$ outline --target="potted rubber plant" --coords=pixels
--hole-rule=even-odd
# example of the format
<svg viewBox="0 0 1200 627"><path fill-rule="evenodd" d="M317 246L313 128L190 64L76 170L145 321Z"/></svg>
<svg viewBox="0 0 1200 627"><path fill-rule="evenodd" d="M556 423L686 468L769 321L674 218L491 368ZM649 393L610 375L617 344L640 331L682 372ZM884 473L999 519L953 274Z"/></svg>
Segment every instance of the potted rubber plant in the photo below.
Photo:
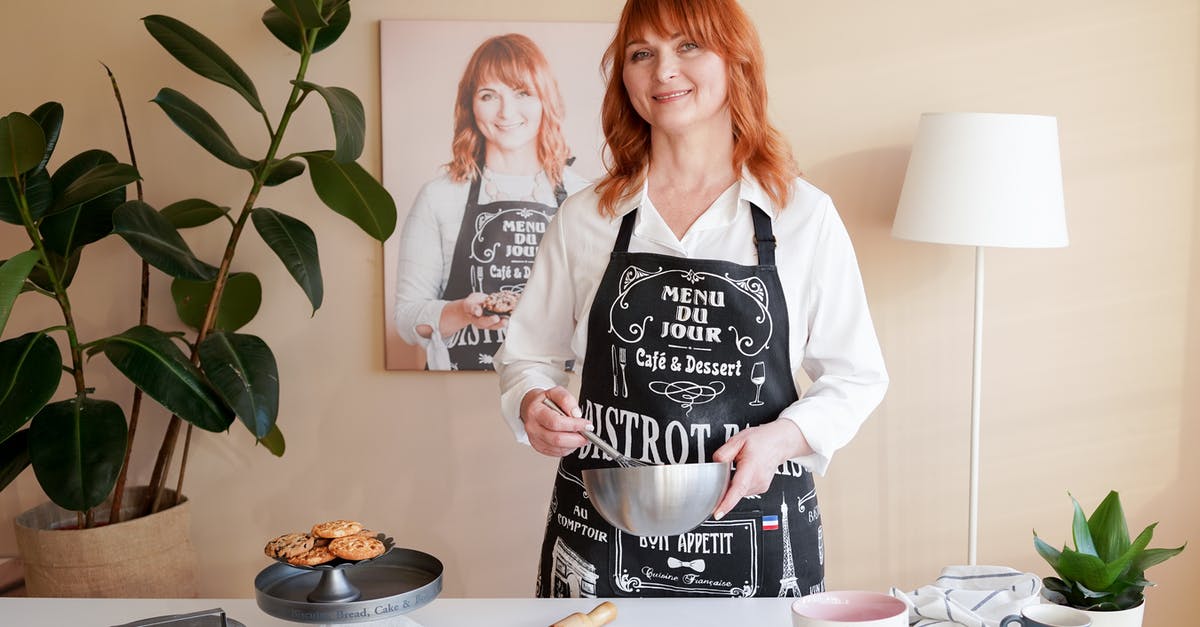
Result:
<svg viewBox="0 0 1200 627"><path fill-rule="evenodd" d="M1144 588L1155 585L1144 577L1146 570L1182 552L1186 545L1171 549L1148 548L1157 523L1150 524L1135 538L1131 538L1117 491L1111 491L1090 515L1086 517L1078 501L1072 496L1074 511L1072 526L1073 549L1066 546L1058 550L1034 534L1034 547L1058 575L1043 579L1045 594L1051 601L1083 611L1090 616L1094 627L1136 627L1141 626L1145 603Z"/></svg>
<svg viewBox="0 0 1200 627"><path fill-rule="evenodd" d="M315 232L291 211L262 207L263 191L307 174L318 199L380 242L395 230L395 204L379 182L357 163L365 139L365 118L361 101L348 89L314 83L306 76L311 56L337 41L351 19L349 0L273 0L261 18L267 32L298 55L288 97L273 120L247 73L213 41L178 19L158 14L142 19L151 37L189 70L233 90L247 102L247 115L262 117L267 149L263 155L244 156L213 115L182 92L163 87L152 100L181 131L216 159L250 175L245 193L229 199L227 189L216 190L217 198L184 198L157 208L144 201L139 183L137 199L127 200L125 187L139 178L131 140L129 165L120 164L108 153L89 151L84 164L69 160L51 176L46 168L63 121L62 107L50 102L29 115L14 112L0 120L0 143L8 152L0 161L0 219L22 226L34 245L0 265L0 334L19 292L35 291L58 300L65 324L0 342L0 389L18 392L0 398L0 490L31 464L51 503L17 517L17 530L30 594L109 596L154 595L143 587L165 577L154 569L134 565L136 572L109 572L120 584L93 581L110 566L71 564L82 586L71 590L40 590L41 584L64 580L63 573L39 572L51 562L25 553L75 534L47 528L73 526L80 535L136 525L147 518L187 507L181 493L192 429L223 433L239 420L271 454L284 454L283 434L277 423L280 376L266 339L238 331L254 317L262 301L262 284L254 273L237 267L238 244L249 229L255 231L275 254L317 311L323 300L323 289ZM78 339L67 288L82 246L113 233L122 238L142 260L142 319L127 330L86 342ZM172 413L149 486L124 486L142 392ZM280 154L291 117L306 102L324 102L334 129L334 147ZM129 418L115 402L95 400L83 377L85 356L103 355L137 387ZM145 323L149 268L171 276L171 295L184 330L164 330ZM222 256L209 264L192 251L179 231L191 228L227 228ZM64 231L88 234L65 247L48 245L57 222ZM73 396L50 402L64 371L77 379ZM174 489L168 488L167 469L186 428ZM109 541L119 551L157 534L138 529L129 540ZM70 358L64 361L49 333L64 333ZM186 589L161 591L164 596L188 596ZM51 511L71 521L51 520ZM122 501L136 492L136 504Z"/></svg>

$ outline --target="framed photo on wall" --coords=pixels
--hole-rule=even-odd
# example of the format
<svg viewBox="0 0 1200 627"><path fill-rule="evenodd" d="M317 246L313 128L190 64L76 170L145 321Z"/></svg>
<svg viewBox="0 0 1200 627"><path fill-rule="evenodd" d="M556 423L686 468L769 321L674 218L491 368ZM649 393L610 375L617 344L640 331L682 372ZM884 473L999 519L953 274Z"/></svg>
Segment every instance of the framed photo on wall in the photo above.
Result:
<svg viewBox="0 0 1200 627"><path fill-rule="evenodd" d="M389 370L492 371L492 356L503 340L506 318L518 305L542 234L564 198L594 181L603 172L600 109L604 91L601 57L615 27L610 23L383 20L380 25L383 183L395 200L399 211L397 232L384 244L384 293L385 367Z"/></svg>

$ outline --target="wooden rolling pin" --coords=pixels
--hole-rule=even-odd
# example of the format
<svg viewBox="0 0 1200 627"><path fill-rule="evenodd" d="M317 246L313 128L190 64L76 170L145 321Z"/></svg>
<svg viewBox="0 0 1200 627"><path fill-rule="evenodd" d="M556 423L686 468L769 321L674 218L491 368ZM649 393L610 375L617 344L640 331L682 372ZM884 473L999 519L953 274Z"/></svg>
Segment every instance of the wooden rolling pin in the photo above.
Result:
<svg viewBox="0 0 1200 627"><path fill-rule="evenodd" d="M553 624L551 627L600 627L607 624L616 618L617 614L617 608L613 603L605 601L586 614L576 612Z"/></svg>

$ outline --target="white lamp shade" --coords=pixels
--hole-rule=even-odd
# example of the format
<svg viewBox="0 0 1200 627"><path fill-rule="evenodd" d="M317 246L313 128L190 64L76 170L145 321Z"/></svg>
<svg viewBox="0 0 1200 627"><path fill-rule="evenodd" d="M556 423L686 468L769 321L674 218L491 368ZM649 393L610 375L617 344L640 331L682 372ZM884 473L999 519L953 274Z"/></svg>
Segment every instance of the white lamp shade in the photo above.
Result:
<svg viewBox="0 0 1200 627"><path fill-rule="evenodd" d="M892 229L894 237L927 242L962 245L1036 248L1068 245L1056 118L1050 116L979 113L925 113L921 117Z"/></svg>

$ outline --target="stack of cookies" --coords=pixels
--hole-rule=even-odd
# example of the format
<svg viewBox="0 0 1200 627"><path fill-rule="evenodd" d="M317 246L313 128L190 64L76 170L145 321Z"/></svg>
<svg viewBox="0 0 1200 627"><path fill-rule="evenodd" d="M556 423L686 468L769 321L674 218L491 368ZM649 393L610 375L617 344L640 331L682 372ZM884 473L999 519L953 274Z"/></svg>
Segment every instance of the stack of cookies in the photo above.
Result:
<svg viewBox="0 0 1200 627"><path fill-rule="evenodd" d="M375 532L365 530L359 522L348 520L334 520L313 525L310 533L286 533L267 542L264 552L268 557L285 560L290 564L298 566L315 566L339 559L356 562L377 557L385 553L385 546L376 536Z"/></svg>

